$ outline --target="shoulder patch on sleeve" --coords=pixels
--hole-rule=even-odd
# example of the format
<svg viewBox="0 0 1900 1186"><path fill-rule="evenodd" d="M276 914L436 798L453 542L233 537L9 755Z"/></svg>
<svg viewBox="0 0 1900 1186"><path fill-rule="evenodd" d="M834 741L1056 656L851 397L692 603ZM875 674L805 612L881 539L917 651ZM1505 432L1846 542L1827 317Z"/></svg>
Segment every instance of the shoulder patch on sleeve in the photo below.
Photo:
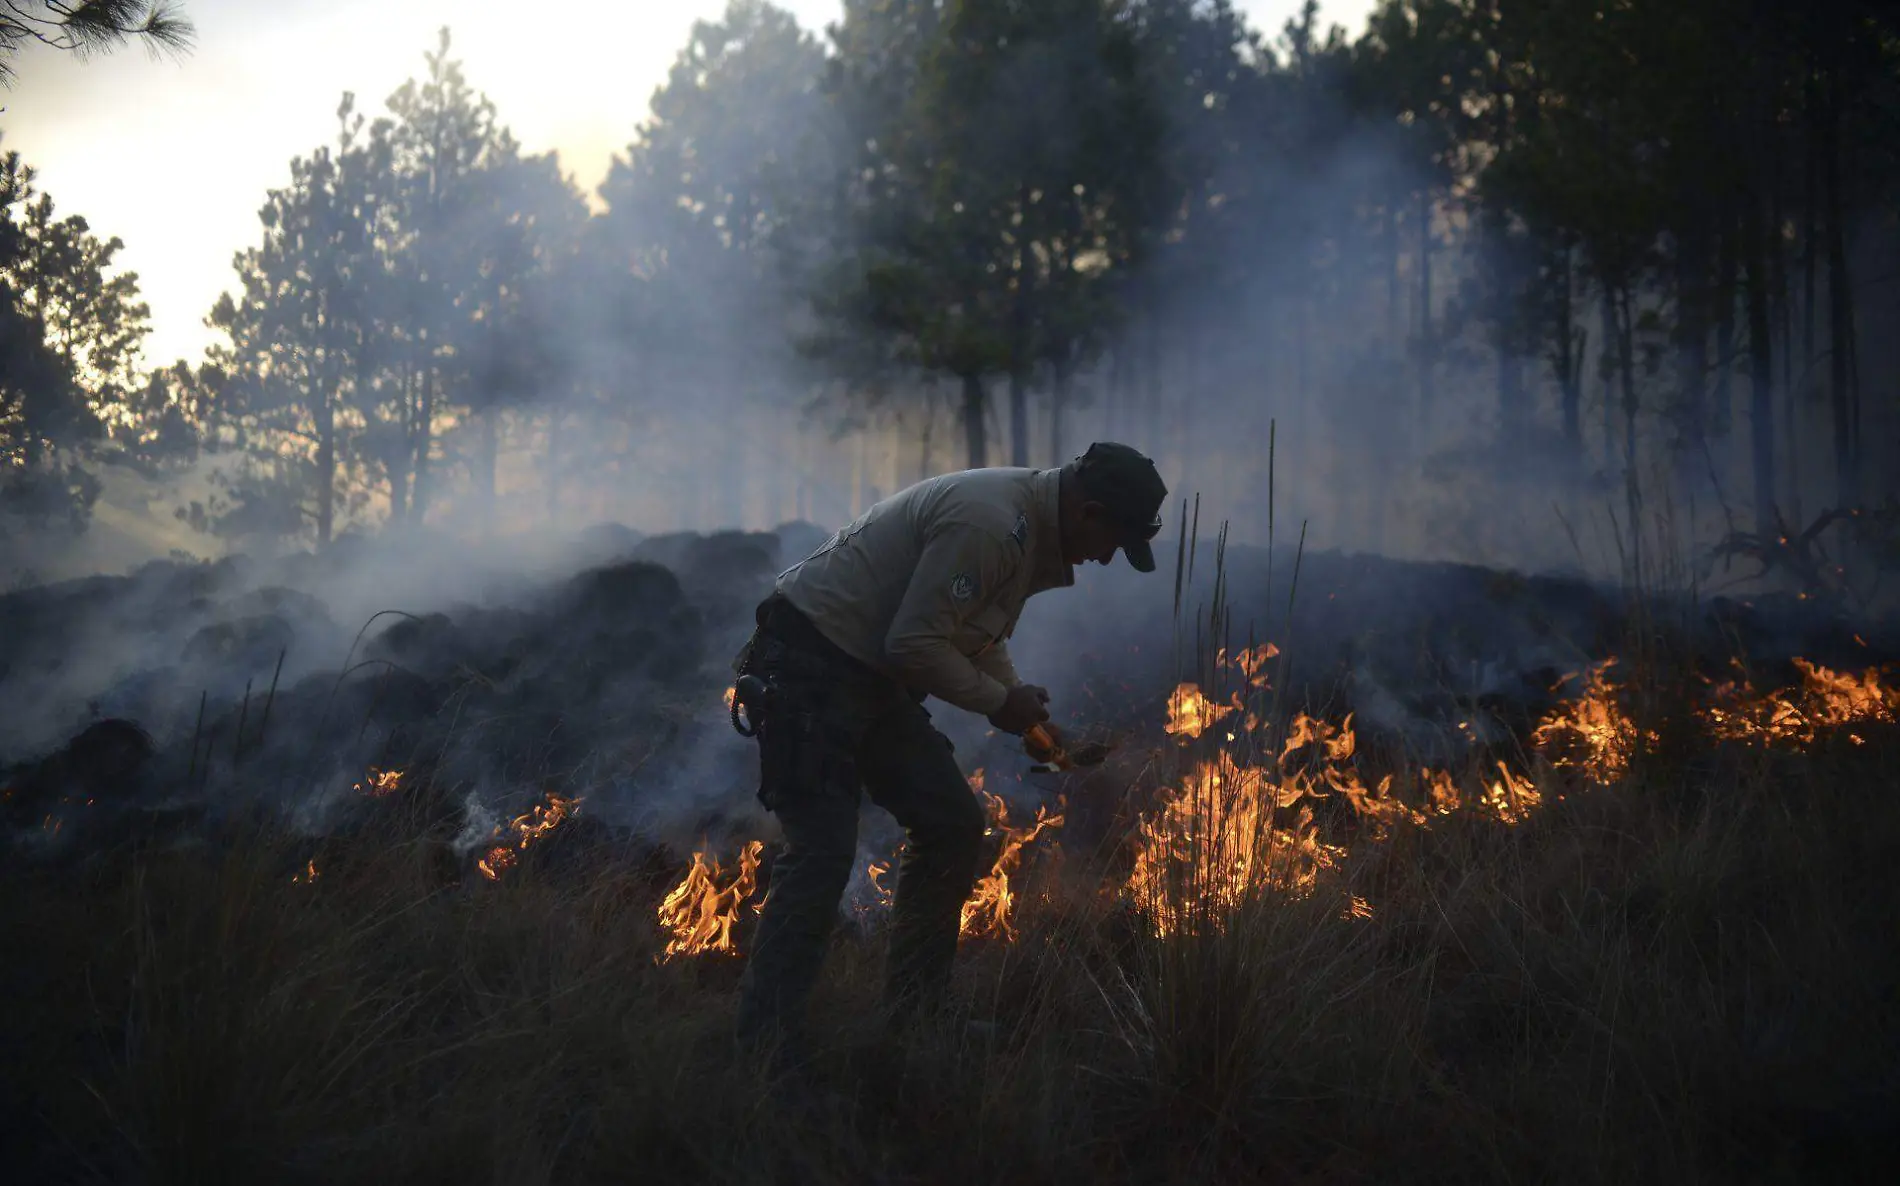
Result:
<svg viewBox="0 0 1900 1186"><path fill-rule="evenodd" d="M954 602L964 603L973 599L979 590L979 585L975 576L968 572L960 571L950 579L950 594Z"/></svg>
<svg viewBox="0 0 1900 1186"><path fill-rule="evenodd" d="M1028 525L1026 513L1019 513L1010 533L1010 537L1019 547L1026 548Z"/></svg>

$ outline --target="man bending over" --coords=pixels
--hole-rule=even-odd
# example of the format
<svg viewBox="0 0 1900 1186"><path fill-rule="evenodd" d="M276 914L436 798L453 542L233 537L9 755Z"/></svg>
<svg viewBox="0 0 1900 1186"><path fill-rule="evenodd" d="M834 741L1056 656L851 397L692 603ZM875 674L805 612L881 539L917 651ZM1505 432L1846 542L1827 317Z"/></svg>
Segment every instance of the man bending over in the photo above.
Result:
<svg viewBox="0 0 1900 1186"><path fill-rule="evenodd" d="M1120 549L1138 572L1155 570L1152 548L1167 490L1152 461L1124 444L1098 443L1060 469L993 468L950 473L922 482L881 501L778 579L773 594L757 608L758 629L734 665L741 674L760 675L774 690L760 716L761 802L778 817L784 839L742 984L737 1033L749 1048L798 1041L803 1015L854 862L860 795L864 789L907 830L896 888L884 997L895 1021L906 1021L940 1001L957 945L962 907L977 877L986 817L923 703L928 696L986 717L995 728L1016 735L1048 719L1046 690L1018 679L1006 647L1027 597L1074 582L1073 566L1088 561L1109 564Z"/></svg>

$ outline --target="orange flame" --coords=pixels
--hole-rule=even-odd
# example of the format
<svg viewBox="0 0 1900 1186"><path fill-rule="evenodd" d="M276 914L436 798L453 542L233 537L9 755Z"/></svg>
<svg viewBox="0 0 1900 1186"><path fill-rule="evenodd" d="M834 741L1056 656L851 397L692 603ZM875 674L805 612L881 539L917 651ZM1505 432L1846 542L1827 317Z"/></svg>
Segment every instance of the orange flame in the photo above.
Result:
<svg viewBox="0 0 1900 1186"><path fill-rule="evenodd" d="M1356 736L1352 727L1352 714L1348 714L1341 725L1334 725L1300 713L1295 716L1280 755L1281 765L1285 767L1289 758L1298 750L1315 744L1323 747L1325 760L1336 763L1351 760L1356 753Z"/></svg>
<svg viewBox="0 0 1900 1186"><path fill-rule="evenodd" d="M893 889L885 885L883 879L892 869L892 860L873 860L867 867L866 873L876 898L874 905L881 908L888 908L893 902Z"/></svg>
<svg viewBox="0 0 1900 1186"><path fill-rule="evenodd" d="M658 909L658 921L670 938L656 962L664 963L679 955L697 955L705 952L736 953L732 930L746 911L756 914L761 906L754 898L764 844L756 840L748 842L740 851L737 871L728 879L720 863L697 850L693 855L693 865L680 882L665 896Z"/></svg>
<svg viewBox="0 0 1900 1186"><path fill-rule="evenodd" d="M499 844L492 847L486 856L477 862L478 870L491 881L499 880L502 873L516 864L520 853L545 836L577 810L581 800L567 798L548 792L548 803L535 805L530 812L517 816L508 826L516 833L513 844Z"/></svg>
<svg viewBox="0 0 1900 1186"><path fill-rule="evenodd" d="M1209 701L1196 685L1190 682L1183 682L1171 693L1168 703L1169 720L1164 728L1167 733L1186 738L1197 738L1215 722L1234 711L1234 706L1219 705Z"/></svg>
<svg viewBox="0 0 1900 1186"><path fill-rule="evenodd" d="M1218 927L1224 916L1267 889L1298 895L1311 892L1321 872L1338 864L1345 849L1320 842L1311 807L1302 803L1290 829L1273 824L1275 807L1289 806L1310 791L1312 784L1300 776L1276 781L1267 770L1240 766L1226 753L1200 764L1179 788L1168 793L1159 810L1139 823L1134 863L1124 888L1160 935L1197 929L1203 919Z"/></svg>
<svg viewBox="0 0 1900 1186"><path fill-rule="evenodd" d="M1703 712L1710 732L1724 741L1809 745L1825 730L1875 722L1890 724L1900 717L1900 688L1885 686L1878 670L1853 675L1801 659L1793 662L1801 671L1801 688L1761 698L1746 681L1716 687L1716 702Z"/></svg>
<svg viewBox="0 0 1900 1186"><path fill-rule="evenodd" d="M1627 773L1639 742L1639 731L1616 699L1616 690L1605 673L1617 662L1613 656L1592 670L1586 678L1584 693L1578 701L1556 708L1532 731L1532 744L1555 753L1554 764L1579 768L1592 781L1603 786L1617 781Z"/></svg>
<svg viewBox="0 0 1900 1186"><path fill-rule="evenodd" d="M1421 783L1428 789L1430 805L1434 813L1444 815L1455 813L1462 807L1462 798L1449 773L1442 770L1421 769L1420 774Z"/></svg>
<svg viewBox="0 0 1900 1186"><path fill-rule="evenodd" d="M372 767L368 771L366 783L355 783L354 790L372 797L382 798L395 793L400 789L403 773L400 769L382 770Z"/></svg>
<svg viewBox="0 0 1900 1186"><path fill-rule="evenodd" d="M1253 767L1223 750L1162 791L1131 837L1133 864L1120 888L1161 935L1222 927L1234 910L1266 893L1309 896L1345 861L1346 847L1322 841L1313 800L1344 798L1375 844L1395 825L1431 826L1429 820L1468 811L1513 827L1541 808L1546 792L1530 775L1502 763L1456 777L1448 770L1419 769L1400 798L1389 775L1370 784L1361 773L1353 716L1335 722L1296 714L1276 755ZM1822 730L1868 722L1900 722L1900 691L1871 671L1855 676L1796 659L1803 677L1801 687L1763 696L1742 681L1717 688L1702 713L1715 737L1761 743L1807 744ZM1532 731L1531 740L1554 766L1575 768L1592 783L1609 784L1626 778L1640 747L1654 741L1625 711L1611 657L1589 668L1578 698L1549 713ZM761 845L755 840L742 849L733 872L697 852L691 869L661 904L660 921L671 937L662 960L681 954L733 950L733 929L755 902ZM961 910L960 935L1015 939L1020 921L1020 868L1034 840L1065 821L1059 810L1039 809L1032 821L1012 825L1006 800L985 790L983 770L968 777L1001 844L996 859ZM1226 704L1211 701L1194 683L1182 682L1168 696L1165 732L1186 743L1236 713L1228 729L1256 727L1239 692ZM1269 661L1280 652L1271 642L1216 659L1264 689ZM871 890L861 912L890 906L892 894L886 882L895 860L872 860L864 871ZM1375 913L1368 899L1338 889L1343 918L1368 919ZM525 844L492 852L510 863ZM1476 741L1470 721L1459 728Z"/></svg>
<svg viewBox="0 0 1900 1186"><path fill-rule="evenodd" d="M1542 801L1541 793L1530 778L1514 773L1501 760L1497 765L1501 778L1497 781L1485 780L1481 803L1485 809L1507 825L1515 825L1522 822Z"/></svg>
<svg viewBox="0 0 1900 1186"><path fill-rule="evenodd" d="M320 874L313 858L308 860L304 871L294 875L292 879L293 883L309 884L317 880Z"/></svg>
<svg viewBox="0 0 1900 1186"><path fill-rule="evenodd" d="M1217 652L1216 660L1217 664L1234 667L1240 670L1252 686L1264 690L1270 686L1266 668L1269 661L1281 653L1276 644L1267 642L1248 649L1243 648L1230 657L1224 647Z"/></svg>
<svg viewBox="0 0 1900 1186"><path fill-rule="evenodd" d="M1015 899L1009 883L1009 874L1019 863L1023 850L1046 830L1060 827L1065 819L1061 814L1049 814L1047 807L1038 807L1034 820L1027 827L1015 828L1008 823L1008 806L1003 797L980 790L980 773L972 779L973 786L986 800L992 834L1001 832L1004 842L989 872L977 882L961 913L960 934L969 937L998 937L1008 940L1016 938L1011 916Z"/></svg>
<svg viewBox="0 0 1900 1186"><path fill-rule="evenodd" d="M1748 682L1722 684L1713 690L1714 702L1703 709L1703 720L1717 739L1760 744L1783 743L1801 747L1813 743L1821 731L1872 722L1891 723L1900 718L1900 689L1884 686L1880 671L1870 670L1858 675L1839 672L1797 657L1793 662L1803 675L1802 688L1759 697Z"/></svg>

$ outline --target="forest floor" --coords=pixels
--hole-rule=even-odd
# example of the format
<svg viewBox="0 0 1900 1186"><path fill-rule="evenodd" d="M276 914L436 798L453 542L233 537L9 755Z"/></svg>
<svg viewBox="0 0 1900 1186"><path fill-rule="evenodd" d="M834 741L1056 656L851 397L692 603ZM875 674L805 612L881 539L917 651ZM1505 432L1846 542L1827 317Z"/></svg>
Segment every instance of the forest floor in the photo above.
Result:
<svg viewBox="0 0 1900 1186"><path fill-rule="evenodd" d="M883 922L875 901L839 933L814 1005L815 1058L807 1076L779 1079L738 1058L728 1036L756 887L708 858L696 917L659 919L683 863L602 831L582 846L529 845L562 821L523 816L492 879L443 873L413 811L346 839L296 839L268 823L227 822L207 836L122 842L75 865L0 865L0 1132L13 1182L1182 1182L1795 1182L1875 1180L1900 1150L1900 943L1900 732L1893 693L1869 679L1755 697L1718 714L1653 664L1579 700L1522 755L1434 773L1346 744L1350 723L1200 724L1168 735L1125 779L1122 800L1017 844L1005 863L1011 902L966 926L950 1016L898 1041L875 1021ZM997 817L999 846L1032 830L1021 813ZM718 914L735 925L728 952L701 925ZM1176 703L1176 726L1207 704Z"/></svg>

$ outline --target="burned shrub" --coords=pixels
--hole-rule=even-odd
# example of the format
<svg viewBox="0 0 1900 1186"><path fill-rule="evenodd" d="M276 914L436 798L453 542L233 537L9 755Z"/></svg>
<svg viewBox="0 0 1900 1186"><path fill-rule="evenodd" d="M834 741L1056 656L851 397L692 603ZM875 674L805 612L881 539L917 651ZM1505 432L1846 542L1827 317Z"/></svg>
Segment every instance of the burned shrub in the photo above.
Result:
<svg viewBox="0 0 1900 1186"><path fill-rule="evenodd" d="M145 764L154 754L152 738L134 722L117 718L98 721L88 726L69 742L64 752L70 774L78 786L89 793L102 794L124 788L135 781Z"/></svg>
<svg viewBox="0 0 1900 1186"><path fill-rule="evenodd" d="M678 575L686 596L707 620L718 622L749 617L751 608L769 591L775 573L780 541L772 534L728 531L704 536L664 537L668 543L666 564Z"/></svg>
<svg viewBox="0 0 1900 1186"><path fill-rule="evenodd" d="M277 616L305 631L313 628L336 629L326 604L315 596L295 589L272 585L237 594L221 605L222 613L231 617L266 615Z"/></svg>
<svg viewBox="0 0 1900 1186"><path fill-rule="evenodd" d="M731 531L718 533L695 540L688 547L684 561L683 579L690 588L726 591L736 591L771 578L775 571L774 564L779 547L779 540L771 533L754 533Z"/></svg>
<svg viewBox="0 0 1900 1186"><path fill-rule="evenodd" d="M0 799L8 824L16 826L37 821L61 804L85 804L96 800L121 801L131 798L140 790L155 749L151 738L140 726L129 720L110 718L89 724L63 747L37 761L23 765L0 780Z"/></svg>
<svg viewBox="0 0 1900 1186"><path fill-rule="evenodd" d="M646 537L641 533L620 523L604 523L589 527L580 532L577 539L577 549L590 565L610 564L633 558L638 547Z"/></svg>
<svg viewBox="0 0 1900 1186"><path fill-rule="evenodd" d="M415 617L403 615L366 643L364 654L365 659L383 660L416 672L434 676L443 674L471 658L469 641L446 614L433 613Z"/></svg>
<svg viewBox="0 0 1900 1186"><path fill-rule="evenodd" d="M296 632L287 620L273 613L211 623L194 633L183 649L181 659L187 667L208 670L246 672L271 669L280 654L288 650L296 639Z"/></svg>
<svg viewBox="0 0 1900 1186"><path fill-rule="evenodd" d="M807 558L828 540L833 533L810 522L799 520L779 525L772 533L777 539L779 547L774 567L781 571Z"/></svg>
<svg viewBox="0 0 1900 1186"><path fill-rule="evenodd" d="M549 608L559 617L602 621L615 619L651 622L662 620L682 603L683 591L679 578L667 568L648 560L636 560L587 570L573 577L553 599Z"/></svg>
<svg viewBox="0 0 1900 1186"><path fill-rule="evenodd" d="M678 578L665 568L639 560L580 573L551 599L523 668L538 680L553 680L566 695L594 699L608 682L636 676L666 680L686 678L698 670L703 651L703 623L700 615L688 603Z"/></svg>

